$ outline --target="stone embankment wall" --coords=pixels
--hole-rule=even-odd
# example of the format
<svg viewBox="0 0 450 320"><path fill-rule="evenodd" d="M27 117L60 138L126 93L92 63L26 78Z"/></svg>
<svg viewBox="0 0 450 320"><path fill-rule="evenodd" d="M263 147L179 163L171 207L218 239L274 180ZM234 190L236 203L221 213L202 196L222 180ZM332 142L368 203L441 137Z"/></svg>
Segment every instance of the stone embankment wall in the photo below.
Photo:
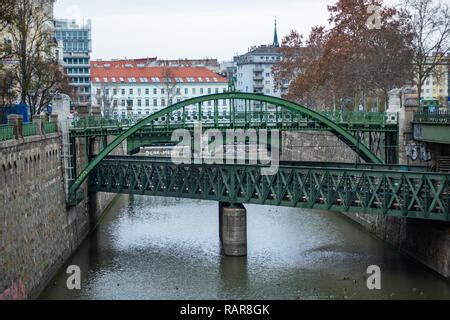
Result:
<svg viewBox="0 0 450 320"><path fill-rule="evenodd" d="M36 298L54 275L86 237L115 195L99 194L89 199L86 185L82 186L85 192L84 200L74 207L67 207L66 200L63 162L61 157L62 149L62 140L60 134L55 133L46 135L35 136L0 142L0 299L19 299ZM84 140L77 142L77 164L79 173L86 163L86 146ZM121 146L115 153L124 155L124 150ZM98 148L98 144L91 142L91 148Z"/></svg>
<svg viewBox="0 0 450 320"><path fill-rule="evenodd" d="M357 155L344 143L331 133L318 131L306 131L302 132L288 132L283 135L283 150L281 159L287 161L291 160L296 161L318 161L341 162L346 162L355 163L358 159Z"/></svg>

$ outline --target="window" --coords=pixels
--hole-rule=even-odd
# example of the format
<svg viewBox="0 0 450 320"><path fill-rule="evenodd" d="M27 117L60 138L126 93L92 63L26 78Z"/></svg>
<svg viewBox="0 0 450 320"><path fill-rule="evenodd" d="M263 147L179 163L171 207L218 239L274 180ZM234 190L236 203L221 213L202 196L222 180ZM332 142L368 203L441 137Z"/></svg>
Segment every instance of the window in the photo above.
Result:
<svg viewBox="0 0 450 320"><path fill-rule="evenodd" d="M196 93L196 88L192 88L192 94L195 95Z"/></svg>
<svg viewBox="0 0 450 320"><path fill-rule="evenodd" d="M164 95L165 94L165 90L163 87L161 90L161 94Z"/></svg>
<svg viewBox="0 0 450 320"><path fill-rule="evenodd" d="M147 87L145 90L145 94L148 95L149 95L149 90Z"/></svg>
<svg viewBox="0 0 450 320"><path fill-rule="evenodd" d="M133 95L133 90L131 87L129 90L129 94L132 95Z"/></svg>
<svg viewBox="0 0 450 320"><path fill-rule="evenodd" d="M181 89L179 88L176 89L176 94L179 95L181 94Z"/></svg>
<svg viewBox="0 0 450 320"><path fill-rule="evenodd" d="M185 88L184 90L184 94L187 95L188 93L188 88Z"/></svg>
<svg viewBox="0 0 450 320"><path fill-rule="evenodd" d="M141 99L138 99L137 102L138 107L141 107L142 106L142 102Z"/></svg>
<svg viewBox="0 0 450 320"><path fill-rule="evenodd" d="M121 94L124 95L125 95L125 89L121 89Z"/></svg>
<svg viewBox="0 0 450 320"><path fill-rule="evenodd" d="M142 90L141 92L141 88L138 88L138 94L140 97Z"/></svg>
<svg viewBox="0 0 450 320"><path fill-rule="evenodd" d="M215 93L218 94L219 92L219 88L215 88Z"/></svg>
<svg viewBox="0 0 450 320"><path fill-rule="evenodd" d="M124 107L125 107L125 100L121 100L121 106Z"/></svg>
<svg viewBox="0 0 450 320"><path fill-rule="evenodd" d="M153 99L153 106L156 107L157 105L157 99Z"/></svg>
<svg viewBox="0 0 450 320"><path fill-rule="evenodd" d="M206 89L208 90L208 94L211 94L212 93L212 89L210 88Z"/></svg>
<svg viewBox="0 0 450 320"><path fill-rule="evenodd" d="M161 100L161 106L165 107L166 103L165 105L165 100L163 97Z"/></svg>
<svg viewBox="0 0 450 320"><path fill-rule="evenodd" d="M153 94L156 95L157 94L157 90L155 87L153 90Z"/></svg>
<svg viewBox="0 0 450 320"><path fill-rule="evenodd" d="M145 101L145 106L148 107L150 106L150 101L151 100L147 99Z"/></svg>
<svg viewBox="0 0 450 320"><path fill-rule="evenodd" d="M114 88L113 91L113 95L117 95L117 88Z"/></svg>
<svg viewBox="0 0 450 320"><path fill-rule="evenodd" d="M204 91L203 88L200 88L200 93L202 96Z"/></svg>

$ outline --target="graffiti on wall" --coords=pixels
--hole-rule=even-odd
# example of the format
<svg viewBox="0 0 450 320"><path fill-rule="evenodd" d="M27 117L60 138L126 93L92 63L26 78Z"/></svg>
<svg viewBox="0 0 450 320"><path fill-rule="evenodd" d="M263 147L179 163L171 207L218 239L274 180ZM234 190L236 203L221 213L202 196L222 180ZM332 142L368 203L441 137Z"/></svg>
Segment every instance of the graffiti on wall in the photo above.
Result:
<svg viewBox="0 0 450 320"><path fill-rule="evenodd" d="M426 144L422 143L420 143L413 142L405 145L405 152L407 156L408 157L413 161L421 160L427 162L432 160L432 156L431 152L427 149Z"/></svg>
<svg viewBox="0 0 450 320"><path fill-rule="evenodd" d="M2 293L0 293L0 300L23 300L27 299L27 290L26 290L24 282L22 280L18 280L12 284L12 286L7 289Z"/></svg>

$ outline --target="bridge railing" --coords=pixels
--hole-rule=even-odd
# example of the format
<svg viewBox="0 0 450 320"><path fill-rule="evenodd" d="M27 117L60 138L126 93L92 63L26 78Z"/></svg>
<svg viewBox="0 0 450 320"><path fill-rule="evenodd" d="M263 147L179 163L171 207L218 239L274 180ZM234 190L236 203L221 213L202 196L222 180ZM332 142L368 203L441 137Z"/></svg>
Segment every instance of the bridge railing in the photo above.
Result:
<svg viewBox="0 0 450 320"><path fill-rule="evenodd" d="M218 125L232 123L245 123L257 125L264 124L272 125L276 124L286 126L297 124L303 125L314 124L316 121L304 116L287 111L286 110L265 112L261 111L249 111L247 112L237 111L231 115L228 113L215 115L205 112L201 114L185 111L184 114L178 112L154 122L153 125L163 125L180 126L193 123L200 120L206 124L216 124ZM398 124L398 116L380 112L345 112L321 111L319 112L338 124L357 125L375 125L384 126L388 124ZM71 126L73 129L104 128L123 128L131 126L146 116L118 117L109 118L99 117L92 117L78 118L73 121Z"/></svg>
<svg viewBox="0 0 450 320"><path fill-rule="evenodd" d="M441 111L434 112L430 112L420 111L415 113L414 115L413 122L418 123L423 123L444 124L450 124L450 112L446 110L439 110Z"/></svg>

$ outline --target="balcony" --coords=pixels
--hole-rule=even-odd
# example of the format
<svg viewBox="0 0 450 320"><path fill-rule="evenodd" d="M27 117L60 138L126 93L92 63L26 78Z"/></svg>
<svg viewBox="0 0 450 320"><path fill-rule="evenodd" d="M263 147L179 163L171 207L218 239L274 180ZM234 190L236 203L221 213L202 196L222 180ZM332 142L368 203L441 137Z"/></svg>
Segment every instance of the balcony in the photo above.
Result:
<svg viewBox="0 0 450 320"><path fill-rule="evenodd" d="M256 66L255 68L254 66L253 72L256 73L260 73L264 72L264 68L261 66Z"/></svg>
<svg viewBox="0 0 450 320"><path fill-rule="evenodd" d="M253 78L254 81L263 81L264 79L263 75L261 74L259 75L255 75Z"/></svg>

